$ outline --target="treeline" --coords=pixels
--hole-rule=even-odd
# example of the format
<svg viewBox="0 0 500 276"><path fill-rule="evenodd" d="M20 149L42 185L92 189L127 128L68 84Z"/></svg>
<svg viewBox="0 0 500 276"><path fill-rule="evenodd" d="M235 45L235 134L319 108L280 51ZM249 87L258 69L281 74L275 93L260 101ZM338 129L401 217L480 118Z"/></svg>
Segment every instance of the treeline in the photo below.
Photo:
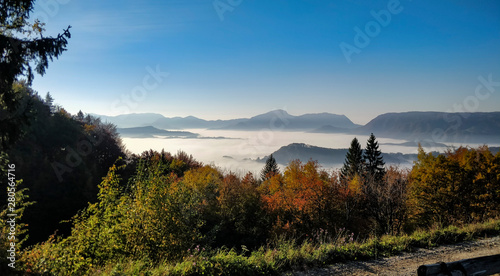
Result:
<svg viewBox="0 0 500 276"><path fill-rule="evenodd" d="M43 241L57 229L61 235L70 234L71 223L60 224L64 220L68 220L81 209L85 208L89 203L97 200L98 185L109 169L119 157L125 157L125 151L114 125L103 123L100 120L82 113L72 116L61 107L54 104L52 98L49 93L45 98L41 97L24 83L14 83L14 90L20 102L26 103L25 111L26 119L24 124L19 124L17 129L20 138L13 140L11 144L2 151L3 163L15 164L17 179L23 179L20 187L29 189L25 194L29 196L29 200L37 203L32 208L28 208L24 214L23 222L28 223L30 230L30 237L27 242L31 244ZM7 197L3 195L0 199L0 206L5 206ZM2 131L2 135L11 136L8 131Z"/></svg>
<svg viewBox="0 0 500 276"><path fill-rule="evenodd" d="M169 153L149 151L134 157L134 163L113 166L99 186L98 200L74 217L71 235L65 238L54 237L25 251L22 260L25 270L33 272L49 271L56 274L83 273L92 267L105 265L126 259L147 261L156 264L167 261L181 260L193 251L225 247L246 251L284 240L309 241L348 232L356 239L388 233L409 233L418 228L427 228L438 223L442 226L477 221L498 216L500 209L500 152L493 156L486 146L476 149L463 148L437 156L420 151L419 159L411 171L390 167L381 174L369 174L367 159L361 158L360 172L349 176L344 170L331 172L324 170L314 161L304 162L292 161L281 174L274 165L270 157L261 179L250 173L242 176L231 173L223 173L215 167L204 165L183 153L173 156Z"/></svg>

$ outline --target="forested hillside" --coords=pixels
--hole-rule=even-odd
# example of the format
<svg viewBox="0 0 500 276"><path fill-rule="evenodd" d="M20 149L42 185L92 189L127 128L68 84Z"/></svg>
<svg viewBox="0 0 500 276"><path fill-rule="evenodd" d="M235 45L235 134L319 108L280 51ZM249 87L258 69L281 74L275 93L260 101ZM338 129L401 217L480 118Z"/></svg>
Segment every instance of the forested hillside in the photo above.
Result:
<svg viewBox="0 0 500 276"><path fill-rule="evenodd" d="M43 99L23 83L16 83L15 87L26 101L30 101L28 124L23 127L23 137L16 142L6 152L9 162L16 165L16 172L23 181L21 187L27 188L30 201L36 202L36 207L26 210L24 220L32 229L28 243L41 242L59 228L59 234L69 234L70 225L59 223L64 220L68 220L79 210L87 206L87 202L93 202L97 200L98 184L106 174L109 167L120 157L125 157L125 150L117 133L114 125L101 123L100 120L82 113L72 116L61 107L54 104L49 94ZM3 206L8 198L2 197L0 202Z"/></svg>

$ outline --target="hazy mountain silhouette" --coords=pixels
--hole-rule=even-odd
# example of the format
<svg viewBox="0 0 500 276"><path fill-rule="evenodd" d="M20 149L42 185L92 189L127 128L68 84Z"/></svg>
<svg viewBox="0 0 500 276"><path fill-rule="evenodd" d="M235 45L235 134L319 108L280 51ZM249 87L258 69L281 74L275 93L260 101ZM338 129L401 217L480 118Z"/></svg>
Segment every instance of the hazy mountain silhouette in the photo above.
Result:
<svg viewBox="0 0 500 276"><path fill-rule="evenodd" d="M118 128L117 131L122 137L137 138L151 138L155 137L178 138L196 138L200 135L195 133L184 131L169 131L156 128L152 126L146 126L144 127L122 128Z"/></svg>
<svg viewBox="0 0 500 276"><path fill-rule="evenodd" d="M276 110L253 117L249 119L240 121L235 124L231 124L219 129L236 130L254 130L267 129L280 131L282 130L305 131L309 131L326 125L330 125L335 127L348 129L360 126L355 124L344 115L338 115L329 113L307 114L296 116L288 114L285 110Z"/></svg>
<svg viewBox="0 0 500 276"><path fill-rule="evenodd" d="M112 123L118 127L121 128L139 127L146 126L151 126L153 122L164 117L163 115L154 113L130 113L132 114L127 114L115 116L97 115L99 114L90 114L96 117L100 117L103 122L107 122ZM165 129L173 129L169 127L165 127Z"/></svg>
<svg viewBox="0 0 500 276"><path fill-rule="evenodd" d="M364 134L375 133L377 137L386 137L416 141L421 141L430 140L434 142L457 142L484 143L500 141L500 112L478 113L455 113L433 112L406 112L402 113L387 113L378 116L367 124L355 130L354 133L359 133Z"/></svg>
<svg viewBox="0 0 500 276"><path fill-rule="evenodd" d="M320 127L309 131L311 133L348 133L352 132L354 128L349 129L345 128L336 127L329 125L325 125Z"/></svg>
<svg viewBox="0 0 500 276"><path fill-rule="evenodd" d="M193 116L189 116L187 117L178 117L168 118L164 117L157 120L152 123L152 125L159 128L172 129L199 129L220 128L231 124L235 124L241 121L246 120L244 119L220 120L209 120L211 121L201 119Z"/></svg>
<svg viewBox="0 0 500 276"><path fill-rule="evenodd" d="M314 146L301 143L294 143L281 147L280 149L272 153L273 157L277 160L278 163L285 165L294 160L300 160L304 162L311 160L317 161L321 164L326 165L339 165L344 163L348 149L334 149ZM417 159L417 154L387 153L381 153L387 165L412 165ZM257 160L264 162L267 158L267 156Z"/></svg>
<svg viewBox="0 0 500 276"><path fill-rule="evenodd" d="M419 144L418 142L414 141L407 141L409 142L397 143L380 143L380 145L400 146L417 148ZM424 140L422 144L421 142L421 146L430 147L440 147L444 148L449 147L449 146L443 143L440 143L434 142L430 140Z"/></svg>
<svg viewBox="0 0 500 276"><path fill-rule="evenodd" d="M356 125L347 116L328 113L306 114L298 116L291 115L283 110L275 110L252 117L228 120L206 120L191 116L167 118L159 114L151 113L110 116L97 115L104 121L112 123L122 128L129 127L153 126L160 129L168 129L173 130L192 129L246 130L251 131L264 129L274 131L305 131L313 133L343 133L365 135L373 133L378 137L401 139L421 144L446 142L467 143L498 143L500 139L500 112L478 113L414 112L390 113L379 115L364 126Z"/></svg>
<svg viewBox="0 0 500 276"><path fill-rule="evenodd" d="M328 113L308 114L297 116L290 115L285 110L276 110L249 118L225 120L205 120L192 116L167 118L160 114L151 113L137 114L132 114L113 116L96 115L104 121L112 123L122 128L127 127L131 127L152 126L163 129L193 129L197 128L214 129L239 130L258 130L262 129L281 130L301 130L308 131L326 125L332 125L336 127L345 129L354 128L360 126L353 123L346 116Z"/></svg>

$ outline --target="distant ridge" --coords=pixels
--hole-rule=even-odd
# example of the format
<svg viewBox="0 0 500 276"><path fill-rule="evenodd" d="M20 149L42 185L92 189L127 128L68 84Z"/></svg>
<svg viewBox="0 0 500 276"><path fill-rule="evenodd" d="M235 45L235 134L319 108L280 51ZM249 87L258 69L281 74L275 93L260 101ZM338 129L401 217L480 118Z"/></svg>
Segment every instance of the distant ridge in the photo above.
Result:
<svg viewBox="0 0 500 276"><path fill-rule="evenodd" d="M321 127L325 125L330 125L339 128L349 129L359 127L359 125L354 124L351 120L344 115L339 115L328 113L306 114L298 116L291 115L283 110L276 110L253 117L249 119L240 121L235 124L231 124L219 129L236 130L257 130L261 129L280 130L309 131L313 129Z"/></svg>
<svg viewBox="0 0 500 276"><path fill-rule="evenodd" d="M307 114L296 116L291 115L283 110L275 110L249 118L234 119L228 120L205 120L192 116L167 118L160 114L151 113L135 114L131 114L112 116L96 115L103 120L114 124L121 128L132 127L153 126L162 129L194 129L198 128L209 129L242 130L254 130L267 129L279 131L282 130L288 130L295 131L299 130L308 131L326 125L332 125L336 127L346 129L360 127L350 120L344 115L338 115L329 113Z"/></svg>
<svg viewBox="0 0 500 276"><path fill-rule="evenodd" d="M195 133L184 131L169 131L156 128L152 126L147 126L143 127L123 128L118 128L117 131L122 137L137 138L152 138L156 137L175 138L196 138L200 135Z"/></svg>
<svg viewBox="0 0 500 276"><path fill-rule="evenodd" d="M302 143L294 143L284 146L272 153L273 157L277 160L278 163L285 165L294 160L301 160L302 162L306 162L310 160L317 161L321 164L326 165L339 165L344 163L346 154L349 149L336 149L313 146ZM413 162L417 160L418 154L387 153L381 153L387 165L404 165L409 166L413 164ZM264 162L267 158L267 156L258 160Z"/></svg>
<svg viewBox="0 0 500 276"><path fill-rule="evenodd" d="M500 143L500 112L478 113L456 113L434 112L405 112L403 113L387 113L378 116L367 124L355 130L355 133L366 134L375 133L377 137L387 137L412 141L417 141L430 140L434 142L454 142L477 143Z"/></svg>
<svg viewBox="0 0 500 276"><path fill-rule="evenodd" d="M331 126L332 125L325 125L310 131L308 132L313 133L348 133L352 131L354 129L349 129Z"/></svg>
<svg viewBox="0 0 500 276"><path fill-rule="evenodd" d="M93 116L100 117L103 122L108 122L113 124L120 128L139 127L147 126L151 126L151 123L159 119L164 117L163 115L155 113L132 113L128 114L113 116L108 116L104 115L92 114Z"/></svg>
<svg viewBox="0 0 500 276"><path fill-rule="evenodd" d="M382 137L407 140L416 144L437 143L475 143L498 144L500 140L500 112L455 113L435 112L414 112L386 113L378 116L363 126L357 125L344 115L339 115L328 113L305 114L297 116L291 115L283 110L275 110L252 117L227 120L205 120L192 116L167 118L160 114L153 113L131 114L115 116L96 115L104 121L112 123L121 128L151 126L161 129L177 130L190 129L237 130L253 131L258 130L285 131L301 131L315 133L344 133L356 135L368 135L373 132L376 137Z"/></svg>

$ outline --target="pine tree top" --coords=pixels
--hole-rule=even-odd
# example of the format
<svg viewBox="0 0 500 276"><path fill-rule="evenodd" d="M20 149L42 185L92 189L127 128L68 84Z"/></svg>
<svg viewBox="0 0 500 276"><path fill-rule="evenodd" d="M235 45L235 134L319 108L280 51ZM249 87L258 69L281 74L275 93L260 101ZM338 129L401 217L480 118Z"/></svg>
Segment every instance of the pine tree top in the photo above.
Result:
<svg viewBox="0 0 500 276"><path fill-rule="evenodd" d="M276 160L273 156L272 153L267 160L265 165L261 172L261 177L263 181L271 177L276 174L278 174L280 173L277 161Z"/></svg>
<svg viewBox="0 0 500 276"><path fill-rule="evenodd" d="M341 173L343 178L351 178L358 174L362 172L363 155L363 151L356 136L352 141L349 149L346 155L346 159L342 168Z"/></svg>

